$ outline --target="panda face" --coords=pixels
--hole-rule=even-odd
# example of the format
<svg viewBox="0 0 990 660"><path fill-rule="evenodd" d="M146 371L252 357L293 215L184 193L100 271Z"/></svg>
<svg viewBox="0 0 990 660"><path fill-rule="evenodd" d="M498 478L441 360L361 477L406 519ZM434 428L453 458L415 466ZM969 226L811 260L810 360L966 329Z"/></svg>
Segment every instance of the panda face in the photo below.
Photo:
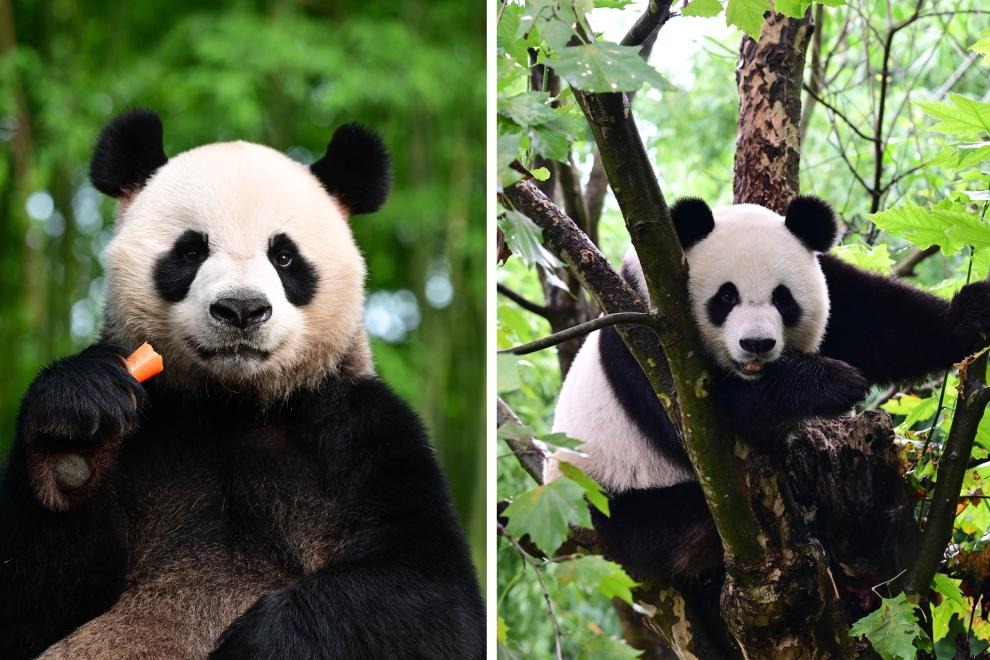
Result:
<svg viewBox="0 0 990 660"><path fill-rule="evenodd" d="M785 218L757 205L736 205L715 210L712 228L686 250L689 267L689 291L693 315L707 349L721 367L746 379L759 378L766 366L778 359L786 348L810 353L817 350L824 336L829 310L829 300L825 280L815 252L785 224Z"/></svg>
<svg viewBox="0 0 990 660"><path fill-rule="evenodd" d="M208 145L185 152L163 164L137 193L122 202L116 232L108 252L108 330L119 339L135 345L147 339L164 355L169 375L183 383L216 380L230 387L256 386L270 393L285 392L302 383L316 380L350 351L363 347L362 313L365 266L346 221L345 212L310 170L276 151L259 145L237 142Z"/></svg>

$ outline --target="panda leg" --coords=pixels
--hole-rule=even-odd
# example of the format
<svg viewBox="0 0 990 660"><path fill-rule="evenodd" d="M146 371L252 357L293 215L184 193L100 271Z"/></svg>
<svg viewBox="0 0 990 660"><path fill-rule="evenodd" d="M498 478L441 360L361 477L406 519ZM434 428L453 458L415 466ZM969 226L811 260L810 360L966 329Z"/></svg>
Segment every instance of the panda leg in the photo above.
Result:
<svg viewBox="0 0 990 660"><path fill-rule="evenodd" d="M667 487L627 491L610 496L610 517L592 508L592 520L605 548L605 554L622 565L632 573L657 582L677 584L717 575L722 566L722 546L700 487L695 481Z"/></svg>
<svg viewBox="0 0 990 660"><path fill-rule="evenodd" d="M479 597L452 565L444 566L426 560L417 567L379 559L346 564L305 577L277 591L265 595L228 627L221 637L211 659L253 659L302 658L322 659L416 657L426 658L479 660L485 656L484 613Z"/></svg>

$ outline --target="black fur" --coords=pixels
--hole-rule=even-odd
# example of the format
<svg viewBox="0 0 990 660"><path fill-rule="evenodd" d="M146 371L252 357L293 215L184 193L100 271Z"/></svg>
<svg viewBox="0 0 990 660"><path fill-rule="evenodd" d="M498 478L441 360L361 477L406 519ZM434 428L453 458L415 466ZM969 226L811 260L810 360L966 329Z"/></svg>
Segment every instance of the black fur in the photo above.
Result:
<svg viewBox="0 0 990 660"><path fill-rule="evenodd" d="M271 566L289 578L283 587L265 595L222 634L215 658L346 658L367 657L482 658L486 649L483 607L470 558L440 471L419 420L383 383L373 378L351 381L327 380L319 390L299 392L267 414L253 402L222 394L195 398L148 383L139 428L122 443L111 468L97 476L91 496L63 513L50 512L38 503L27 476L39 435L58 415L68 420L56 428L74 438L90 407L106 408L108 428L129 426L134 405L123 406L120 359L115 350L101 345L46 369L25 398L15 444L0 477L0 658L29 658L112 605L125 588L124 575L137 567L145 574L171 571L174 560L205 558L204 564L249 559L255 567ZM287 531L307 505L319 514L298 527L308 534L307 548L296 547ZM331 548L328 561L314 570L305 569L305 549L324 542ZM168 507L168 522L158 519L163 501ZM92 403L108 396L118 397L105 404Z"/></svg>
<svg viewBox="0 0 990 660"><path fill-rule="evenodd" d="M161 120L156 113L145 109L134 109L118 116L105 126L97 141L90 166L90 178L94 186L103 193L116 198L136 192L168 160L163 148L163 129Z"/></svg>
<svg viewBox="0 0 990 660"><path fill-rule="evenodd" d="M808 196L800 196L794 198L788 206L785 215L785 226L810 250L818 252L827 252L835 242L838 230L833 210L826 202L816 197Z"/></svg>
<svg viewBox="0 0 990 660"><path fill-rule="evenodd" d="M829 255L819 255L829 291L831 310L820 356L787 351L756 380L744 380L720 370L715 371L713 394L718 398L736 431L750 443L774 447L804 419L842 414L864 398L870 385L914 379L945 369L985 344L990 333L990 283L980 282L965 286L950 303L892 279L860 270ZM612 515L608 520L593 512L593 518L612 557L649 578L678 582L704 576L720 553L717 536L704 533L704 522L711 523L707 511L697 505L702 494L696 482L667 488L611 493ZM608 381L625 411L660 452L678 464L686 459L675 430L639 368L612 327L600 335L600 350ZM786 321L794 316L790 301L778 287L773 299ZM625 269L622 274L635 286L635 279ZM713 544L710 548L699 548L706 538ZM702 516L691 527L691 515Z"/></svg>
<svg viewBox="0 0 990 660"><path fill-rule="evenodd" d="M871 383L886 384L917 378L947 368L978 348L990 329L990 283L978 282L965 286L950 303L894 279L882 277L854 267L831 255L821 255L819 259L827 280L831 306L826 335L821 349L824 354L849 363L858 368Z"/></svg>
<svg viewBox="0 0 990 660"><path fill-rule="evenodd" d="M799 304L794 298L789 288L784 285L778 285L772 293L772 302L780 314L785 327L793 327L800 321L802 314L802 310Z"/></svg>
<svg viewBox="0 0 990 660"><path fill-rule="evenodd" d="M153 273L156 290L165 301L176 303L185 298L198 271L209 255L209 247L208 238L205 234L188 229L178 238L170 249L157 259Z"/></svg>
<svg viewBox="0 0 990 660"><path fill-rule="evenodd" d="M686 250L708 235L714 228L714 219L711 209L703 200L696 198L682 198L676 202L670 210L672 220L682 248Z"/></svg>
<svg viewBox="0 0 990 660"><path fill-rule="evenodd" d="M339 127L333 135L324 155L310 166L311 171L320 181L325 189L341 203L350 214L370 213L379 209L389 194L392 179L389 155L380 137L372 131L358 124L352 123Z"/></svg>
<svg viewBox="0 0 990 660"><path fill-rule="evenodd" d="M713 296L706 302L706 310L709 320L714 326L721 327L734 307L739 304L739 297L738 290L732 282L727 282L722 284Z"/></svg>
<svg viewBox="0 0 990 660"><path fill-rule="evenodd" d="M318 276L315 269L310 262L303 257L294 241L282 232L272 237L269 244L268 257L272 262L281 281L288 301L294 305L301 306L308 304L313 298L316 292L318 283ZM279 255L286 255L290 258L288 265L283 265L278 262Z"/></svg>

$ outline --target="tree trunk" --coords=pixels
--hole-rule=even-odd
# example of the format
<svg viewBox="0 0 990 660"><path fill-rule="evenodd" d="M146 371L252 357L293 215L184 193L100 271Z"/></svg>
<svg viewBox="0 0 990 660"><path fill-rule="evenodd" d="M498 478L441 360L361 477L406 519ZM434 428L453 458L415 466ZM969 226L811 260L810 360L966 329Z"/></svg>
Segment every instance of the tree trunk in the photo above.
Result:
<svg viewBox="0 0 990 660"><path fill-rule="evenodd" d="M799 191L801 97L806 52L813 29L809 11L801 20L773 13L764 24L759 43L744 35L741 45L737 77L740 106L733 186L735 203L757 203L781 214L789 202Z"/></svg>

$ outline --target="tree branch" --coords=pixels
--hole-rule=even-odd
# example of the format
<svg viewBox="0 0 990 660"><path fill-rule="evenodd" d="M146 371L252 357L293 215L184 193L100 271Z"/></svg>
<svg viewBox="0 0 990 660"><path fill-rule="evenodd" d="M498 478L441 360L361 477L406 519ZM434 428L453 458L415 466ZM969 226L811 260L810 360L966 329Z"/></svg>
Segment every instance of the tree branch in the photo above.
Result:
<svg viewBox="0 0 990 660"><path fill-rule="evenodd" d="M898 277L906 277L914 275L915 268L922 262L929 257L939 252L939 246L934 245L924 249L919 248L912 251L910 255L894 267L893 274Z"/></svg>
<svg viewBox="0 0 990 660"><path fill-rule="evenodd" d="M545 306L539 305L525 298L502 283L497 283L497 292L511 300L524 309L528 311L544 318L548 318L550 313L549 309Z"/></svg>
<svg viewBox="0 0 990 660"><path fill-rule="evenodd" d="M547 458L545 453L532 436L520 438L503 438L525 471L539 484L544 484L544 468ZM515 423L522 427L524 425L511 409L501 398L497 396L497 428L501 429L506 423Z"/></svg>
<svg viewBox="0 0 990 660"><path fill-rule="evenodd" d="M951 537L959 497L972 450L974 439L985 409L990 401L990 388L986 384L987 355L985 350L966 358L959 367L959 394L951 427L939 463L931 506L915 559L904 578L904 590L909 593L918 594L925 600L933 578L942 561L946 547Z"/></svg>
<svg viewBox="0 0 990 660"><path fill-rule="evenodd" d="M652 313L632 312L618 312L596 318L559 332L523 345L498 351L501 354L525 355L551 347L572 339L585 336L590 333L605 327L621 324L631 324L642 325L656 329L660 326L660 318Z"/></svg>

